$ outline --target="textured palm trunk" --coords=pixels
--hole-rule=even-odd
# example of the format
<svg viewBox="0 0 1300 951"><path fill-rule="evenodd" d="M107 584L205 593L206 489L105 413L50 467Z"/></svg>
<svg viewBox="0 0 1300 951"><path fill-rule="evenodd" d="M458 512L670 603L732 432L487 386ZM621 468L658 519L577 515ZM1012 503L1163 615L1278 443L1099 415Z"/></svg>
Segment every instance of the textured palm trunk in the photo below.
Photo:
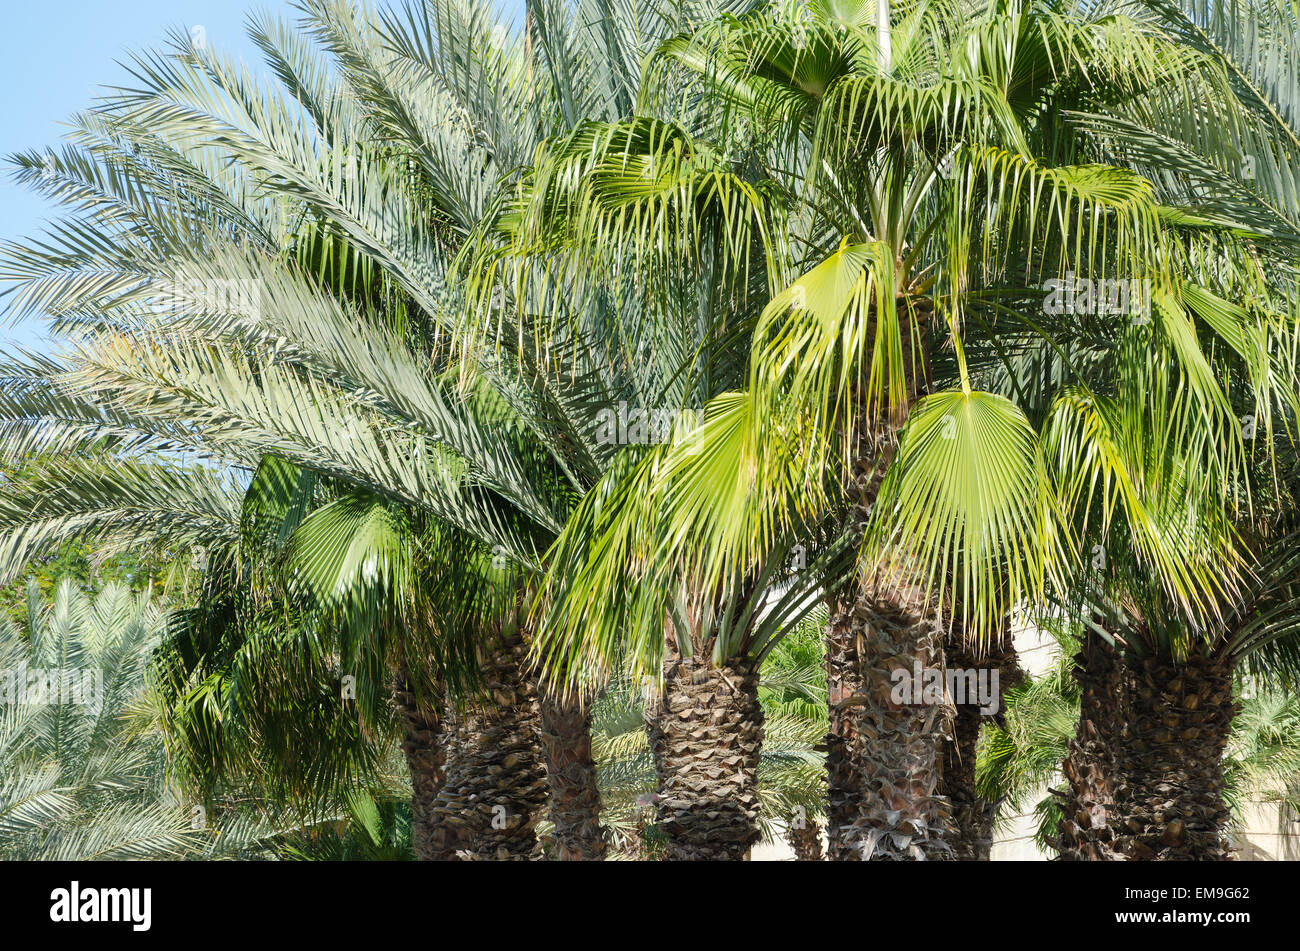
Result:
<svg viewBox="0 0 1300 951"><path fill-rule="evenodd" d="M955 859L963 861L990 861L997 803L984 800L978 794L976 780L976 757L981 728L989 718L971 698L967 698L969 702L957 704L943 777L942 792L952 805L953 831L950 841ZM1002 697L1022 680L1024 675L1009 634L1005 634L984 657L964 645L960 635L950 640L946 659L949 667L965 669L987 668L998 672L998 705L992 719L1000 719L1003 708Z"/></svg>
<svg viewBox="0 0 1300 951"><path fill-rule="evenodd" d="M394 697L403 729L402 747L409 771L412 788L412 832L413 850L417 860L431 860L437 857L433 846L434 808L445 777L444 724L436 698L419 698L411 688L405 669L400 669Z"/></svg>
<svg viewBox="0 0 1300 951"><path fill-rule="evenodd" d="M827 646L830 727L827 740L829 857L836 861L873 860L921 860L949 858L950 810L940 791L943 769L943 749L951 708L943 703L898 703L893 696L897 670L912 675L918 662L923 670L943 667L942 628L927 614L918 590L895 585L888 597L878 591L835 606L828 625Z"/></svg>
<svg viewBox="0 0 1300 951"><path fill-rule="evenodd" d="M550 813L554 828L556 858L562 861L598 861L604 859L607 847L605 832L599 823L600 805L596 768L592 755L590 707L579 701L544 697L540 704L541 730L550 795Z"/></svg>
<svg viewBox="0 0 1300 951"><path fill-rule="evenodd" d="M1066 784L1061 800L1062 815L1055 844L1062 861L1105 861L1120 858L1115 848L1114 807L1118 775L1115 752L1123 725L1127 672L1112 646L1096 633L1089 631L1082 649L1074 658L1074 675L1081 688L1080 717L1062 769Z"/></svg>
<svg viewBox="0 0 1300 951"><path fill-rule="evenodd" d="M517 635L504 636L480 663L484 692L483 700L453 715L446 760L446 776L434 805L428 849L430 857L444 860L466 857L474 859L527 860L537 856L535 825L544 808L548 789L539 740L539 717L536 693L531 677L525 673L526 646Z"/></svg>
<svg viewBox="0 0 1300 951"><path fill-rule="evenodd" d="M1122 782L1114 792L1114 849L1128 859L1167 861L1222 861L1232 857L1223 831L1230 815L1223 796L1222 758L1237 707L1232 695L1231 668L1218 659L1196 654L1180 665L1156 658L1144 659L1128 681L1130 698L1125 713L1125 729L1114 756Z"/></svg>
<svg viewBox="0 0 1300 951"><path fill-rule="evenodd" d="M646 708L647 732L657 772L656 820L668 838L667 855L668 860L744 860L759 837L757 775L764 721L758 699L758 672L755 666L741 660L716 668L706 660L673 660L666 664L662 694Z"/></svg>
<svg viewBox="0 0 1300 951"><path fill-rule="evenodd" d="M800 824L792 824L786 828L786 839L798 861L824 861L824 855L819 826L815 821L805 820Z"/></svg>
<svg viewBox="0 0 1300 951"><path fill-rule="evenodd" d="M953 829L950 841L955 859L961 861L989 861L991 856L993 822L997 806L980 799L976 788L975 757L983 718L976 708L964 704L958 705L954 721L950 752L944 775L943 792L951 804Z"/></svg>

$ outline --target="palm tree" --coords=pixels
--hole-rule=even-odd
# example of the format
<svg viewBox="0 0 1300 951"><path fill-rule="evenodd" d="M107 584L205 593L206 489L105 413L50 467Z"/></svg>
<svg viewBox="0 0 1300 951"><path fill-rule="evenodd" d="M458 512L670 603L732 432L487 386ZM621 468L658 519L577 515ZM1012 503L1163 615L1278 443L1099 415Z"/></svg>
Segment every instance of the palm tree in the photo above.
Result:
<svg viewBox="0 0 1300 951"><path fill-rule="evenodd" d="M23 632L7 620L0 621L0 672L4 714L0 721L0 858L56 861L204 858L327 857L392 858L409 855L409 818L396 809L401 782L392 776L393 746L375 753L382 764L346 791L313 790L314 802L298 801L285 810L261 779L273 774L251 758L238 783L226 786L226 798L198 796L184 781L186 768L169 734L157 653L168 636L173 609L151 591L136 593L116 582L90 593L71 579L62 579L47 598L33 581L28 590L28 625ZM309 728L298 739L310 740Z"/></svg>
<svg viewBox="0 0 1300 951"><path fill-rule="evenodd" d="M1294 186L1299 147L1294 68L1296 21L1291 5L1262 0L1240 5L1214 6L1158 2L1135 5L1138 13L1191 46L1228 77L1231 98L1215 104L1215 121L1196 124L1167 97L1144 95L1111 106L1105 115L1078 114L1081 127L1109 153L1151 181L1161 202L1206 220L1231 221L1270 262L1266 281L1256 282L1195 253L1181 268L1188 285L1219 283L1219 298L1204 300L1185 294L1198 326L1239 328L1223 336L1227 349L1219 376L1228 382L1221 405L1239 419L1245 440L1253 440L1255 464L1223 474L1243 554L1252 564L1254 579L1224 603L1209 625L1173 621L1179 614L1124 557L1130 541L1097 534L1083 547L1101 553L1102 578L1081 579L1081 589L1104 590L1108 608L1097 609L1077 660L1076 673L1083 685L1083 711L1065 768L1070 788L1061 829L1064 857L1101 859L1118 854L1223 856L1223 817L1218 760L1233 715L1228 684L1233 667L1248 650L1238 637L1241 628L1270 628L1267 619L1247 617L1264 589L1284 583L1277 561L1261 560L1266 538L1289 520L1295 493L1278 490L1279 472L1290 464L1289 438L1273 432L1294 417L1293 350L1295 250L1300 221ZM1157 753L1166 725L1191 717L1204 723L1183 723L1177 731L1203 739L1203 749L1192 742L1179 755L1200 772L1205 802L1185 801L1158 823L1151 809L1135 805L1144 797L1157 802L1157 789L1173 775L1175 788L1184 789L1181 773ZM1268 387L1249 364L1272 359L1284 386Z"/></svg>
<svg viewBox="0 0 1300 951"><path fill-rule="evenodd" d="M107 409L91 383L75 395L65 367L48 362L14 368L28 402L12 407L15 453L27 451L26 436L75 450L106 434L101 421L112 416L135 452L184 449L220 466L251 473L273 453L318 476L403 504L529 559L536 551L529 539L498 523L502 501L474 503L482 493L524 500L526 516L553 532L553 504L517 487L520 459L499 458L506 441L480 428L500 421L456 409L462 395L423 362L436 353L431 333L450 304L437 269L445 239L472 223L486 192L478 176L493 179L520 157L498 143L475 150L477 113L499 114L501 104L478 101L483 88L521 68L522 48L515 40L480 76L456 66L456 40L484 29L484 9L411 8L406 32L395 14L384 21L383 43L342 4L320 3L310 10L315 38L347 67L334 78L314 50L280 23L257 22L252 33L290 95L263 99L237 66L184 45L171 57L141 57L137 63L141 89L125 93L82 121L78 151L42 157L56 173L43 180L55 195L92 211L109 244L88 243L60 264L16 251L14 309L40 307L61 317L78 353L68 361L104 381L115 372L96 358L143 347L158 314L173 348L153 369L214 382L234 368L233 386L213 402L182 386L169 410L157 405L144 415ZM36 506L15 486L11 517L14 564L58 534L114 534L124 543L165 530L171 543L186 545L173 498L151 497L153 469L136 471L127 485L116 459L97 470L117 491L116 505L106 508L65 469L70 490L59 501ZM416 740L411 763L436 781L426 711L406 710ZM411 159L370 141L378 129L403 122L420 176L403 175ZM275 368L278 332L257 320L270 312L296 326L297 356ZM505 493L476 488L474 470L447 464L467 451L482 457ZM78 277L88 268L115 275L90 305ZM217 406L227 397L253 399L241 425ZM515 102L522 149L540 119ZM354 156L348 175L333 174L329 149ZM349 476L326 461L336 449L355 464ZM357 514L345 498L317 521ZM335 315L333 331L311 314L312 300ZM414 137L447 117L452 121L441 138ZM430 436L398 436L415 417ZM536 428L552 401L544 398L532 411ZM273 186L271 198L249 190L254 182ZM371 396L355 407L350 400L358 388ZM203 299L211 288L229 292L220 300ZM140 313L142 298L158 313ZM202 525L182 529L203 538ZM447 28L434 46L435 25Z"/></svg>
<svg viewBox="0 0 1300 951"><path fill-rule="evenodd" d="M1070 791L1060 780L1060 767L1076 740L1076 724L1080 714L1080 685L1072 674L1071 653L1079 647L1079 637L1059 628L1052 629L1063 650L1054 668L1009 692L1003 722L989 729L979 752L978 772L981 795L996 805L1001 817L1033 807L1039 818L1035 839L1042 850L1058 849L1062 842L1059 828ZM1222 763L1222 790L1229 812L1225 832L1241 831L1245 806L1251 802L1275 802L1294 809L1296 781L1300 766L1294 728L1298 698L1281 684L1260 678L1264 686L1247 694L1238 683L1233 693L1241 707L1233 722ZM1050 793L1035 804L1045 787Z"/></svg>
<svg viewBox="0 0 1300 951"><path fill-rule="evenodd" d="M187 775L206 801L220 798L222 789L252 786L301 810L333 805L358 793L358 782L376 770L384 738L401 729L414 799L414 843L424 849L443 761L442 737L430 734L427 718L442 716L443 706L434 676L453 683L474 668L474 627L463 606L449 599L454 587L427 554L441 539L412 525L405 510L378 497L328 483L275 457L264 457L243 494L233 543L207 547L204 585L197 603L176 612L159 664L168 731ZM406 656L420 657L420 665L407 665Z"/></svg>
<svg viewBox="0 0 1300 951"><path fill-rule="evenodd" d="M1064 764L1067 786L1061 806L1059 849L1064 859L1099 859L1216 860L1230 857L1224 831L1229 817L1222 760L1239 707L1232 688L1236 670L1243 667L1269 681L1292 682L1296 674L1297 560L1293 552L1295 499L1283 500L1290 514L1279 522L1254 526L1252 577L1241 595L1224 609L1222 625L1198 637L1188 637L1185 618L1147 585L1118 571L1082 603L1086 634L1079 657L1082 704L1078 733Z"/></svg>
<svg viewBox="0 0 1300 951"><path fill-rule="evenodd" d="M1219 569L1227 530L1190 535L1179 528L1195 485L1200 508L1226 511L1224 474L1245 465L1242 438L1213 367L1217 353L1187 331L1197 323L1239 344L1250 318L1223 299L1251 281L1242 226L1162 207L1148 181L1114 165L1081 123L1061 121L1064 107L1105 111L1116 98L1233 104L1230 87L1211 59L1132 18L1019 3L901 7L891 33L875 5L812 4L718 21L665 43L653 67L666 96L644 95L645 116L542 151L529 193L515 204L512 279L484 286L518 285L544 261L574 287L671 286L676 269L723 261L716 279L733 298L749 290L748 248L762 245L769 300L754 328L746 390L712 398L700 426L684 431L590 501L560 537L552 583L561 618L542 633L541 653L599 669L628 654L647 673L697 629L661 623L675 601L725 620L726 595L756 577L801 533L865 539L865 560L850 586L824 585L834 608L827 631L831 714L828 764L832 858L944 856L949 812L939 793L943 715L934 707L890 704L893 671L942 665L942 621L934 606L955 590L963 629L982 645L1018 602L1035 600L1078 550L1068 515L1080 492L1105 481L1108 515L1118 508L1143 562L1187 613L1200 617L1236 577ZM1046 280L1150 280L1155 314L1056 314L1041 293ZM753 694L745 645L722 642L687 671L711 698ZM752 748L751 703L736 701L712 744L722 757ZM714 114L679 125L650 111L678 101L715 103ZM1183 473L1183 483L1141 477L1147 462L1121 435ZM1029 386L1022 369L1043 350L1058 357L1064 369ZM1259 335L1285 340L1293 324L1271 302ZM1111 344L1100 364L1077 366L1072 352L1099 338ZM1253 386L1271 393L1282 363L1244 368ZM1207 261L1212 252L1236 264L1229 281L1188 262ZM1172 394L1160 384L1172 372L1195 380L1189 391ZM679 763L704 754L673 735ZM677 667L669 666L664 695L672 695Z"/></svg>
<svg viewBox="0 0 1300 951"><path fill-rule="evenodd" d="M209 831L193 822L190 804L179 798L169 780L167 755L161 736L150 725L140 706L147 689L150 657L165 628L166 613L146 594L136 595L116 583L91 596L66 580L57 585L51 602L44 604L35 587L29 589L29 626L25 636L7 619L0 619L0 662L6 694L0 716L0 858L21 860L172 859L204 850Z"/></svg>
<svg viewBox="0 0 1300 951"><path fill-rule="evenodd" d="M1010 631L1005 627L984 654L968 643L958 629L951 633L945 649L945 662L948 667L964 671L984 668L996 673L998 693L992 715L969 693L962 703L956 703L949 741L945 748L944 770L940 790L952 807L952 833L949 841L956 859L962 861L990 861L997 804L981 796L977 772L978 753L982 732L986 724L1002 722L1005 695L1024 679Z"/></svg>
<svg viewBox="0 0 1300 951"><path fill-rule="evenodd" d="M1297 561L1293 552L1296 506L1294 448L1280 435L1258 466L1249 471L1245 491L1253 499L1249 514L1242 513L1233 529L1251 569L1247 581L1222 606L1217 624L1199 630L1133 560L1122 535L1094 534L1103 557L1073 583L1073 599L1058 606L1056 624L1063 618L1078 627L1077 637L1070 639L1074 715L1064 722L1073 734L1061 767L1066 781L1050 814L1059 829L1051 843L1065 860L1158 859L1222 860L1230 856L1225 832L1230 816L1224 756L1239 709L1232 684L1238 671L1247 670L1268 682L1293 683L1296 672L1295 612ZM1042 749L1063 724L1060 716L1041 716L1045 732L1002 743L997 758L1010 756L1018 745ZM1025 697L1041 713L1063 691L1051 678L1043 689ZM1041 775L1042 760L1029 753L1026 774Z"/></svg>

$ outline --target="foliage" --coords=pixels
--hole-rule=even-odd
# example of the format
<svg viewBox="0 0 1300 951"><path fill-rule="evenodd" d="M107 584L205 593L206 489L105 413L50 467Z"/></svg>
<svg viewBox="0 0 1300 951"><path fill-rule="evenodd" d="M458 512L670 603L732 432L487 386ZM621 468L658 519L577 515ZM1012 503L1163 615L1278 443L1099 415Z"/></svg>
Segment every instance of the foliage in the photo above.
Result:
<svg viewBox="0 0 1300 951"><path fill-rule="evenodd" d="M96 676L100 685L98 703L22 702L6 702L0 710L0 855L9 858L56 860L174 858L204 849L206 836L192 827L190 811L170 783L163 740L137 706L147 686L148 662L164 628L164 616L157 604L114 583L91 597L70 580L59 583L52 602L43 604L38 586L30 586L29 627L25 638L12 623L0 620L0 666L7 675L23 670L71 670Z"/></svg>

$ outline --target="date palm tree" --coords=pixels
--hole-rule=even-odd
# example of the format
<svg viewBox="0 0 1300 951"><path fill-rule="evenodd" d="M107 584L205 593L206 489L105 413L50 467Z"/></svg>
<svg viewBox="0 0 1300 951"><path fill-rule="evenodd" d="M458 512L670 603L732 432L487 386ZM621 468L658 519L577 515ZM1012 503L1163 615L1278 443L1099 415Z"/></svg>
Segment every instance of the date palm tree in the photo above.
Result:
<svg viewBox="0 0 1300 951"><path fill-rule="evenodd" d="M22 632L6 619L0 622L0 666L4 679L4 717L0 719L0 750L4 758L0 792L0 855L7 859L68 861L203 858L322 857L327 845L352 858L390 858L410 840L394 798L401 786L387 765L370 771L349 790L314 788L315 803L297 802L291 810L278 807L254 759L225 802L194 795L179 778L186 768L168 732L157 653L168 638L174 608L152 591L134 593L118 582L89 593L71 579L57 580L49 598L29 585L27 625ZM322 726L319 718L301 730L299 740L310 741L309 728ZM390 745L374 758L392 761ZM329 742L340 740L338 729L327 732Z"/></svg>
<svg viewBox="0 0 1300 951"><path fill-rule="evenodd" d="M207 828L194 822L191 807L169 782L167 753L162 739L142 711L151 656L165 629L166 611L147 594L136 595L116 583L91 596L66 579L57 585L52 600L46 604L31 587L27 631L23 634L6 618L0 620L0 667L5 695L0 717L0 857L12 860L90 860L171 859L203 852L209 841Z"/></svg>
<svg viewBox="0 0 1300 951"><path fill-rule="evenodd" d="M10 419L15 454L39 443L74 450L123 434L134 453L186 450L216 465L253 474L271 454L356 491L409 506L415 514L438 518L528 560L536 548L512 527L495 523L509 503L452 458L480 452L505 498L525 499L526 517L554 531L551 506L519 483L527 482L502 433L483 437L503 416L455 410L464 395L441 379L431 335L451 304L437 269L447 241L470 224L492 181L517 160L544 118L513 101L516 121L491 148L476 144L475 122L497 122L507 102L482 101L483 90L524 69L522 45L513 38L494 58L466 71L456 51L491 26L484 9L470 5L428 5L363 25L343 4L314 4L307 29L340 67L336 78L314 47L281 23L256 22L252 33L283 85L272 97L218 54L182 46L170 57L141 57L136 64L141 88L123 93L81 121L77 150L18 158L53 195L90 212L105 241L87 241L69 226L67 258L14 251L12 307L18 314L37 307L58 317L74 342L66 367L48 361L14 368L23 382ZM56 536L112 533L125 544L165 529L172 544L203 538L203 525L185 527L150 485L156 466L119 478L101 466L117 494L113 507L77 486L75 470L63 470L72 490L39 506L16 485L9 508L14 562ZM117 412L98 396L93 382L77 391L68 373L114 351L126 361L145 349L150 325L159 330L156 372L227 388L215 401L180 383L167 410L155 403L147 413ZM435 776L429 715L408 709L406 720L421 741L411 753L417 788L428 794ZM279 362L266 316L296 324L293 359ZM343 499L315 523L383 509ZM374 144L381 129L402 126L403 149ZM247 402L242 424L217 407L228 397ZM360 466L349 477L326 461L337 452ZM81 279L90 269L111 276L91 294ZM415 416L429 435L386 440L410 425ZM349 169L331 168L330 150L352 156ZM100 363L100 383L114 391L113 368ZM333 329L320 322L318 305L333 313ZM531 723L526 702L510 714ZM117 421L115 434L100 427L109 416Z"/></svg>

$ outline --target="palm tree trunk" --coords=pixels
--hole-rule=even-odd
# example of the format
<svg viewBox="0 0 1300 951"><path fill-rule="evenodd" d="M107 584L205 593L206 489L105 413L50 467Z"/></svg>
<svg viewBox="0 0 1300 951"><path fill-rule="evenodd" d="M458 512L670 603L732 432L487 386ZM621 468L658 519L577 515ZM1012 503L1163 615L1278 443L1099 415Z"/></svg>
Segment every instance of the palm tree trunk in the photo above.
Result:
<svg viewBox="0 0 1300 951"><path fill-rule="evenodd" d="M921 860L951 857L949 805L940 792L943 769L943 744L951 708L943 703L899 703L894 700L895 671L913 672L918 662L924 670L943 668L942 630L936 620L925 611L920 591L897 584L892 592L881 589L835 605L828 628L827 646L830 728L827 741L829 857L833 860Z"/></svg>
<svg viewBox="0 0 1300 951"><path fill-rule="evenodd" d="M786 838L798 861L823 861L824 855L818 822L811 820L804 820L801 825L789 825L786 830Z"/></svg>
<svg viewBox="0 0 1300 951"><path fill-rule="evenodd" d="M599 823L600 801L595 764L592 757L590 708L580 701L544 696L540 704L541 736L550 791L551 814L557 858L562 861L599 861L604 859L607 847L605 831Z"/></svg>
<svg viewBox="0 0 1300 951"><path fill-rule="evenodd" d="M951 802L954 830L950 841L955 859L963 861L990 861L997 804L986 801L979 796L976 783L976 757L981 728L988 718L973 699L968 697L966 703L957 704L943 777L942 793ZM1024 678L1009 634L1004 634L997 645L983 658L963 643L963 637L958 633L950 639L946 660L950 667L966 669L989 668L998 672L998 706L994 718L1001 719L1002 696Z"/></svg>
<svg viewBox="0 0 1300 951"><path fill-rule="evenodd" d="M1080 717L1062 769L1066 783L1061 799L1062 815L1055 844L1062 861L1100 861L1117 859L1114 822L1115 790L1118 779L1115 751L1123 724L1127 673L1113 646L1095 632L1088 631L1082 650L1074 656L1074 675L1081 688Z"/></svg>
<svg viewBox="0 0 1300 951"><path fill-rule="evenodd" d="M944 665L941 630L914 580L917 574L906 564L890 579L858 579L845 590L829 593L830 615L826 637L829 719L826 756L828 791L827 828L829 858L834 861L947 858L952 854L945 840L951 826L949 805L939 793L943 768L943 741L951 716L951 707L901 706L892 701L894 669ZM843 491L851 532L860 533L867 528L886 473L897 449L897 434L906 412L887 420L860 417L853 433L855 457ZM902 353L911 355L914 362L906 381L908 410L928 387L929 371L926 356L930 313L917 310L914 325L902 328ZM882 69L890 68L888 3L876 4Z"/></svg>
<svg viewBox="0 0 1300 951"><path fill-rule="evenodd" d="M429 850L431 857L444 860L465 857L476 859L527 860L537 856L536 822L545 807L547 788L539 741L539 716L535 686L526 672L526 645L516 633L503 636L480 664L484 698L454 716L455 724L448 744L446 777L433 808Z"/></svg>
<svg viewBox="0 0 1300 951"><path fill-rule="evenodd" d="M1129 859L1167 861L1220 861L1232 858L1224 832L1230 813L1224 801L1222 759L1237 706L1232 694L1232 669L1219 658L1194 654L1181 664L1158 658L1145 658L1129 681L1130 700L1125 715L1126 726L1115 757L1122 782L1115 792L1115 850Z"/></svg>
<svg viewBox="0 0 1300 951"><path fill-rule="evenodd" d="M757 775L764 721L758 699L759 674L756 665L739 659L721 667L691 658L666 662L662 695L646 707L647 732L657 772L656 821L668 837L667 856L669 860L744 860L759 837Z"/></svg>
<svg viewBox="0 0 1300 951"><path fill-rule="evenodd" d="M960 861L990 861L993 823L996 807L980 798L976 789L975 758L983 719L977 708L967 704L957 705L953 728L953 736L949 745L951 754L944 773L943 792L952 805L953 833L950 841L954 858Z"/></svg>
<svg viewBox="0 0 1300 951"><path fill-rule="evenodd" d="M398 685L393 694L403 729L402 747L408 767L412 788L412 836L414 853L417 860L427 861L435 858L433 845L434 807L445 778L444 725L437 700L426 698L423 704L412 690L405 667L398 670Z"/></svg>

